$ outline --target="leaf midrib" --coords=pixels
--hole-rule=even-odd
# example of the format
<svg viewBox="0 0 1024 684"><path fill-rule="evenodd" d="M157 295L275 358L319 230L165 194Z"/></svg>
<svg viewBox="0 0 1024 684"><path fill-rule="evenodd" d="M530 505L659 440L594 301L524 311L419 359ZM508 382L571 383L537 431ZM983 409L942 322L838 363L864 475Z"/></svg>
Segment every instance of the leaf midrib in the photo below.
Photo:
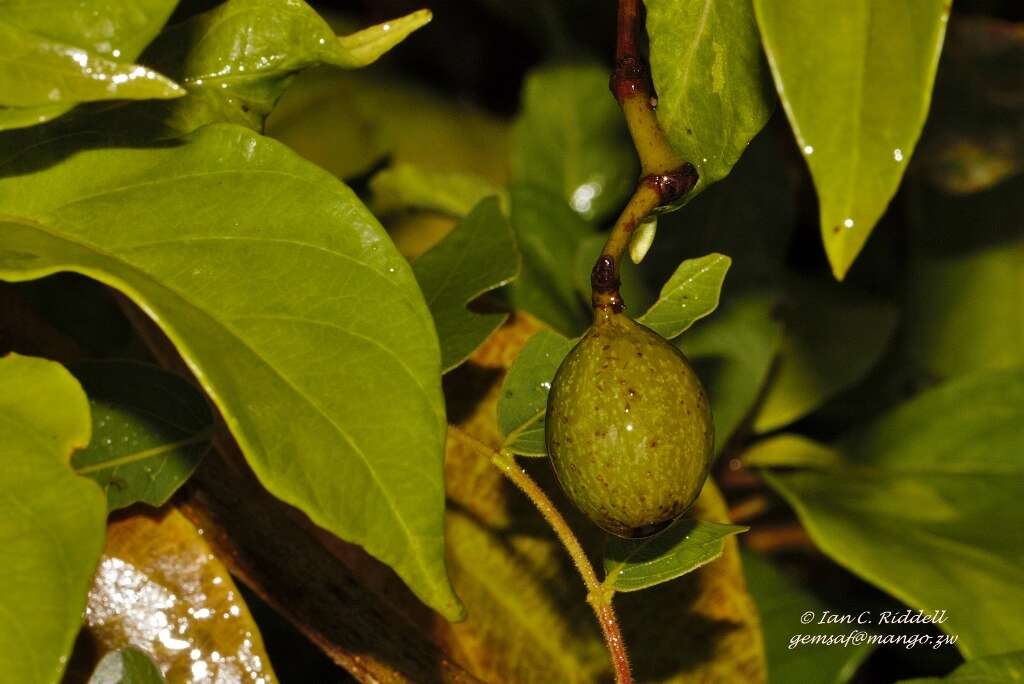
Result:
<svg viewBox="0 0 1024 684"><path fill-rule="evenodd" d="M27 227L38 230L55 238L85 248L99 256L123 265L132 272L138 274L160 288L175 296L190 307L202 313L231 336L235 338L301 399L305 400L346 441L359 457L359 461L378 487L392 512L393 517L415 550L422 551L423 547L418 536L412 535L404 519L400 516L394 499L390 492L382 486L379 476L368 460L366 454L334 420L324 412L322 408L277 369L266 361L245 339L230 327L222 323L202 307L197 306L188 298L178 291L157 280L150 274L91 243L72 238L53 228L37 222L22 224ZM436 587L436 583L430 580L431 574L423 563L421 553L405 554L412 557L423 577ZM114 279L123 282L119 277Z"/></svg>

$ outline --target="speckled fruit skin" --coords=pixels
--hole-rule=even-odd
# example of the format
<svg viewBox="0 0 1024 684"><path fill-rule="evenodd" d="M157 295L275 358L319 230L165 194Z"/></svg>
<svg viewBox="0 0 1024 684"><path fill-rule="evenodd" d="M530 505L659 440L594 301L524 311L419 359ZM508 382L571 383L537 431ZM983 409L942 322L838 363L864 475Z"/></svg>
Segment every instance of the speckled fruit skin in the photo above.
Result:
<svg viewBox="0 0 1024 684"><path fill-rule="evenodd" d="M638 537L653 534L681 515L696 499L708 475L713 453L714 430L708 400L699 380L683 354L655 332L622 314L600 312L594 325L563 361L552 383L546 414L546 438L548 453L562 487L576 506L600 527L622 537Z"/></svg>

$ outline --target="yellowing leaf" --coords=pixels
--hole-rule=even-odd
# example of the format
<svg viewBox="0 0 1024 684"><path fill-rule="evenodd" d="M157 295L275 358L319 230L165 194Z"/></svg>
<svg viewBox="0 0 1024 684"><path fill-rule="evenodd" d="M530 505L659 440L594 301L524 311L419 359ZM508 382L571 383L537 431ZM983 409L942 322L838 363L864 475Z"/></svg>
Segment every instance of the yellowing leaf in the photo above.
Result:
<svg viewBox="0 0 1024 684"><path fill-rule="evenodd" d="M200 533L182 514L172 507L152 515L137 514L110 524L106 546L91 590L86 613L86 626L93 640L106 651L132 646L144 652L154 661L169 682L200 681L222 681L272 684L277 681L264 649L260 633L226 568L215 558Z"/></svg>

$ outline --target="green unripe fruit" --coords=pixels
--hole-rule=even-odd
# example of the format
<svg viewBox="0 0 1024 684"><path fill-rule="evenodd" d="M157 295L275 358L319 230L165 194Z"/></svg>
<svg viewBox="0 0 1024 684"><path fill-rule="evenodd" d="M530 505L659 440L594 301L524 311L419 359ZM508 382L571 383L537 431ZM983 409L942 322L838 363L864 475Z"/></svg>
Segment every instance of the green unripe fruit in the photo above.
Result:
<svg viewBox="0 0 1024 684"><path fill-rule="evenodd" d="M658 334L620 313L599 312L597 321L563 361L552 383L546 415L546 439L548 452L561 485L573 503L595 523L610 533L626 537L648 536L668 525L692 505L707 478L713 454L713 423L706 394L684 355Z"/></svg>

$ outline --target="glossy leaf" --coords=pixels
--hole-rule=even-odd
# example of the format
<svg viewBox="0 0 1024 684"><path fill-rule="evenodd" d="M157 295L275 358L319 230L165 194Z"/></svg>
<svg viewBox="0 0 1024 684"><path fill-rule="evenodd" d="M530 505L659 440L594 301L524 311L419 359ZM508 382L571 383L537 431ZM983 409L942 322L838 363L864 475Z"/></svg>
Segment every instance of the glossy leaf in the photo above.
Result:
<svg viewBox="0 0 1024 684"><path fill-rule="evenodd" d="M96 481L106 493L108 510L122 508L138 502L160 507L186 481L202 458L211 448L213 416L201 392L186 380L152 366L126 361L92 361L73 364L71 370L89 397L93 438L88 446L74 454L72 464L75 471Z"/></svg>
<svg viewBox="0 0 1024 684"><path fill-rule="evenodd" d="M549 65L532 72L527 76L521 99L522 110L513 130L511 167L513 182L535 185L563 198L569 206L587 220L599 220L620 209L634 186L639 172L635 156L621 112L608 87L608 70L602 64Z"/></svg>
<svg viewBox="0 0 1024 684"><path fill-rule="evenodd" d="M589 301L585 300L576 289L570 266L575 258L580 245L590 232L586 222L557 196L542 189L526 186L513 186L510 191L511 209L510 217L523 260L521 273L510 293L510 298L514 307L530 312L564 335L577 335L582 333L590 321Z"/></svg>
<svg viewBox="0 0 1024 684"><path fill-rule="evenodd" d="M5 21L0 21L0 61L4 66L0 71L0 106L19 108L51 107L57 105L71 105L82 102L119 99L165 99L183 96L186 92L174 82L148 68L134 64L121 62L73 45L58 43L26 31Z"/></svg>
<svg viewBox="0 0 1024 684"><path fill-rule="evenodd" d="M503 191L487 179L475 175L452 172L435 172L407 163L400 163L376 173L369 183L372 196L370 206L377 217L408 210L422 210L438 212L457 217L466 216L484 198L494 195L499 196L503 209L508 205L507 197Z"/></svg>
<svg viewBox="0 0 1024 684"><path fill-rule="evenodd" d="M651 69L658 100L658 118L675 150L698 169L700 179L686 201L728 174L750 141L767 122L774 106L768 70L765 66L752 7L748 1L712 0L691 3L684 0L647 0L646 5Z"/></svg>
<svg viewBox="0 0 1024 684"><path fill-rule="evenodd" d="M823 403L864 378L886 350L896 329L898 312L894 305L851 292L849 287L838 287L826 282L798 281L790 288L780 308L784 331L775 372L754 421L754 429L759 432L774 430L807 415Z"/></svg>
<svg viewBox="0 0 1024 684"><path fill-rule="evenodd" d="M228 0L214 8L174 26L162 33L147 52L146 57L156 66L187 88L190 96L172 106L165 115L170 129L187 133L206 123L225 122L247 125L258 130L295 73L320 64L349 69L368 65L432 19L429 10L421 10L347 36L337 37L326 21L302 0Z"/></svg>
<svg viewBox="0 0 1024 684"><path fill-rule="evenodd" d="M443 495L441 465L444 425L438 346L432 320L409 267L353 193L329 175L294 156L282 146L240 127L211 125L173 145L89 149L90 136L8 136L0 139L10 176L0 182L0 210L30 219L5 222L0 274L6 279L25 280L68 269L82 273L119 289L140 304L168 334L219 409L258 476L270 492L303 510L318 524L392 565L423 600L452 618L460 611L445 577L442 533ZM27 145L33 145L32 156L16 156Z"/></svg>
<svg viewBox="0 0 1024 684"><path fill-rule="evenodd" d="M715 425L716 453L720 453L753 408L767 380L782 339L781 325L772 316L774 298L769 295L747 295L724 303L715 316L681 336L675 342L689 358L708 393Z"/></svg>
<svg viewBox="0 0 1024 684"><path fill-rule="evenodd" d="M636 540L609 537L604 556L605 586L620 592L638 591L675 579L713 561L722 555L726 537L746 531L747 527L683 518L653 537Z"/></svg>
<svg viewBox="0 0 1024 684"><path fill-rule="evenodd" d="M863 430L852 432L834 446L842 458L838 460L827 451L802 448L803 469L765 473L768 480L791 504L817 545L830 557L914 608L931 611L941 606L949 615L940 628L959 637L958 646L966 656L994 654L1020 648L1024 632L1018 606L1024 602L1024 556L1011 531L1024 525L1018 501L1024 482L1024 373L1016 370L968 375L942 385L906 403ZM749 457L756 464L790 466L792 441L774 437L755 446ZM815 452L823 455L818 464L810 464Z"/></svg>
<svg viewBox="0 0 1024 684"><path fill-rule="evenodd" d="M73 2L60 0L56 3L34 3L15 0L0 0L0 15L12 26L56 44L73 46L95 57L127 64L136 59L148 43L156 36L177 4L177 0L120 0L116 3L100 0L78 0ZM0 130L30 126L50 120L67 112L71 104L49 104L33 107L0 107ZM103 21L96 21L102 12Z"/></svg>
<svg viewBox="0 0 1024 684"><path fill-rule="evenodd" d="M850 680L859 666L873 649L866 645L852 645L840 647L817 647L789 648L790 641L796 634L848 634L851 626L844 624L802 625L800 618L808 610L819 616L824 609L838 614L842 612L841 608L824 603L807 586L785 572L767 557L747 550L742 556L747 585L757 604L763 632L769 679L770 684L788 684L794 682L820 682L824 684L844 684Z"/></svg>
<svg viewBox="0 0 1024 684"><path fill-rule="evenodd" d="M914 0L896 3L885 0L857 0L836 5L808 0L781 3L768 0L754 0L758 24L777 88L800 147L809 166L819 198L821 234L834 275L842 280L896 191L918 139L926 116L950 5L946 0Z"/></svg>
<svg viewBox="0 0 1024 684"><path fill-rule="evenodd" d="M91 684L164 684L165 681L160 671L145 653L134 648L129 647L108 653L101 659L88 683Z"/></svg>
<svg viewBox="0 0 1024 684"><path fill-rule="evenodd" d="M953 672L945 677L933 677L902 680L899 684L937 684L944 682L951 684L1007 684L1024 681L1024 650L970 660L956 668Z"/></svg>
<svg viewBox="0 0 1024 684"><path fill-rule="evenodd" d="M930 376L945 377L988 368L1006 368L1024 364L1024 245L1024 177L1018 176L986 191L963 197L952 197L917 187L913 197L909 264L905 292L907 317L904 350L914 367Z"/></svg>
<svg viewBox="0 0 1024 684"><path fill-rule="evenodd" d="M10 354L0 360L0 455L4 464L0 471L0 564L4 569L0 595L0 609L6 617L0 630L0 670L8 681L58 683L80 625L89 585L101 553L106 512L102 492L95 484L74 474L69 463L72 451L87 444L90 438L89 407L85 394L71 375L58 363Z"/></svg>
<svg viewBox="0 0 1024 684"><path fill-rule="evenodd" d="M946 41L936 80L934 100L918 154L922 169L930 181L949 194L967 194L987 189L1024 169L1024 103L1015 95L1024 89L1024 25L979 15L963 14L951 18Z"/></svg>
<svg viewBox="0 0 1024 684"><path fill-rule="evenodd" d="M367 174L388 157L393 164L410 163L425 171L479 175L500 186L508 180L508 127L505 122L469 104L453 102L417 84L399 79L378 69L373 73L312 70L297 77L266 122L267 133L287 144L304 157L341 178L349 178Z"/></svg>
<svg viewBox="0 0 1024 684"><path fill-rule="evenodd" d="M546 456L544 419L551 382L562 361L576 343L550 330L543 330L531 338L516 358L515 362L507 372L497 405L498 426L505 439L506 445L518 454L526 456Z"/></svg>
<svg viewBox="0 0 1024 684"><path fill-rule="evenodd" d="M712 254L682 262L672 276L662 288L659 298L637 321L654 330L667 339L674 339L684 332L696 321L712 313L718 305L720 291L731 262L730 258L721 254Z"/></svg>
<svg viewBox="0 0 1024 684"><path fill-rule="evenodd" d="M84 627L89 637L102 651L134 646L150 657L169 682L200 681L262 681L273 684L277 681L263 645L260 632L227 569L215 558L201 533L177 510L171 507L154 515L138 514L110 523L107 543L89 595Z"/></svg>
<svg viewBox="0 0 1024 684"><path fill-rule="evenodd" d="M466 305L481 295L511 281L519 271L519 257L514 236L508 221L501 211L498 199L494 197L484 200L441 242L414 262L413 269L434 319L441 345L442 370L448 371L460 364L508 317L506 313L478 313L469 311Z"/></svg>

